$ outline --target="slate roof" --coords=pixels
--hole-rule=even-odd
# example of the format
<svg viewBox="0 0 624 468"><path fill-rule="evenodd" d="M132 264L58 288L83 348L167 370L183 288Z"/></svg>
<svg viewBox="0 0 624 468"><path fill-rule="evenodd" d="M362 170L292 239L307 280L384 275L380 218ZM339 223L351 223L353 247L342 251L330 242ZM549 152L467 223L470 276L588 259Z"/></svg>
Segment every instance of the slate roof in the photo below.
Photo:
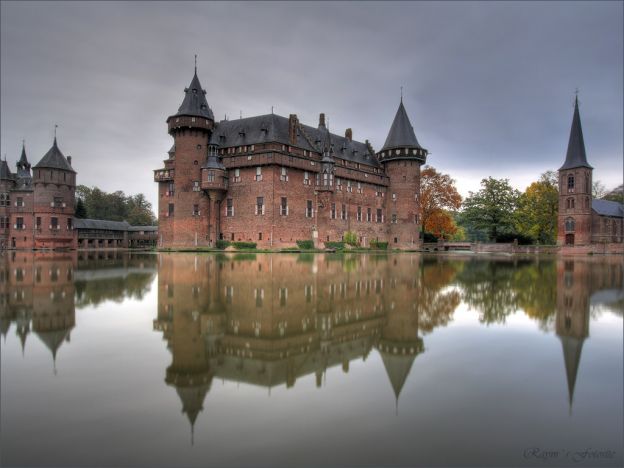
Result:
<svg viewBox="0 0 624 468"><path fill-rule="evenodd" d="M10 180L14 180L16 175L12 173L8 164L5 160L0 160L0 179Z"/></svg>
<svg viewBox="0 0 624 468"><path fill-rule="evenodd" d="M592 208L597 214L605 216L618 217L624 217L624 206L620 203L612 201L599 199L593 199L592 202Z"/></svg>
<svg viewBox="0 0 624 468"><path fill-rule="evenodd" d="M73 223L75 229L94 229L114 231L127 231L131 228L130 224L125 221L118 221L102 220L90 219L74 218Z"/></svg>
<svg viewBox="0 0 624 468"><path fill-rule="evenodd" d="M71 166L66 158L58 147L56 137L54 139L53 145L50 149L38 163L33 167L38 168L49 168L63 170L71 172L76 172Z"/></svg>
<svg viewBox="0 0 624 468"><path fill-rule="evenodd" d="M158 226L131 226L133 225L129 226L128 231L132 231L134 232L138 231L153 232L158 231Z"/></svg>
<svg viewBox="0 0 624 468"><path fill-rule="evenodd" d="M423 149L418 142L403 103L401 99L401 101L392 124L386 140L381 150L382 151L395 148L412 148Z"/></svg>
<svg viewBox="0 0 624 468"><path fill-rule="evenodd" d="M184 89L185 96L176 116L197 116L209 119L214 120L214 116L212 111L209 106L205 96L206 92L202 87L197 76L196 71L189 86L190 87Z"/></svg>
<svg viewBox="0 0 624 468"><path fill-rule="evenodd" d="M289 119L275 114L268 114L246 118L233 120L223 120L217 123L210 143L225 147L240 146L256 144L267 142L276 142L289 145ZM366 143L350 140L343 136L331 134L331 140L333 147L334 157L354 162L381 167L375 155L370 152ZM297 130L297 139L294 146L321 153L326 131L325 126L317 128L299 123Z"/></svg>
<svg viewBox="0 0 624 468"><path fill-rule="evenodd" d="M592 168L587 161L583 135L578 104L578 98L576 98L572 124L570 134L565 163L559 170L570 169L580 167Z"/></svg>

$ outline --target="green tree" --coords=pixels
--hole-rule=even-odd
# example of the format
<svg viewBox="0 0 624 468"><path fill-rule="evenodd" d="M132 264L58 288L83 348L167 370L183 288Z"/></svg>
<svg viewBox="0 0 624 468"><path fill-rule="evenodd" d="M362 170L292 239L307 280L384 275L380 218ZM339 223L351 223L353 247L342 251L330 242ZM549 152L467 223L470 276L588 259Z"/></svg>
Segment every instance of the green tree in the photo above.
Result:
<svg viewBox="0 0 624 468"><path fill-rule="evenodd" d="M482 189L476 193L470 192L468 198L464 201L463 220L472 227L486 232L490 240L495 240L502 234L512 233L514 229L514 215L520 194L518 190L511 188L508 179L495 179L490 177L481 181Z"/></svg>
<svg viewBox="0 0 624 468"><path fill-rule="evenodd" d="M154 224L156 220L152 210L151 204L146 200L144 194L139 194L127 197L123 191L118 191L111 193L105 192L96 187L88 187L81 185L76 188L76 196L83 204L89 217L95 219L119 221L125 220L134 225L150 225Z"/></svg>
<svg viewBox="0 0 624 468"><path fill-rule="evenodd" d="M554 171L549 171L541 175L539 181L532 183L520 197L518 201L518 208L515 213L515 226L518 232L533 239L539 243L552 245L556 242L557 232L557 218L559 197L558 190L557 176Z"/></svg>
<svg viewBox="0 0 624 468"><path fill-rule="evenodd" d="M82 199L78 197L76 204L75 210L75 214L76 218L86 218L88 217L85 205Z"/></svg>

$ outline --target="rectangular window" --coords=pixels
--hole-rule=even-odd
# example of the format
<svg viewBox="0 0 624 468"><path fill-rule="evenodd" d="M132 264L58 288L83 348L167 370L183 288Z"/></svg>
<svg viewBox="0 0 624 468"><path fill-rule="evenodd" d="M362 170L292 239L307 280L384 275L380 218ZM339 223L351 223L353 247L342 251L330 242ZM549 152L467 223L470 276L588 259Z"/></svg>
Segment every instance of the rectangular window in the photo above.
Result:
<svg viewBox="0 0 624 468"><path fill-rule="evenodd" d="M41 230L41 225L42 221L41 217L36 217L36 228L37 230Z"/></svg>
<svg viewBox="0 0 624 468"><path fill-rule="evenodd" d="M347 192L352 192L352 184L350 180L348 181L347 182Z"/></svg>
<svg viewBox="0 0 624 468"><path fill-rule="evenodd" d="M304 179L303 181L304 185L310 185L309 175L308 171L304 171Z"/></svg>
<svg viewBox="0 0 624 468"><path fill-rule="evenodd" d="M363 193L362 184L359 182L357 182L357 189L358 193L362 194Z"/></svg>
<svg viewBox="0 0 624 468"><path fill-rule="evenodd" d="M214 171L208 171L207 177L207 181L210 182L214 182L215 178L215 175Z"/></svg>
<svg viewBox="0 0 624 468"><path fill-rule="evenodd" d="M392 193L392 200L395 201L397 200L397 196L396 193Z"/></svg>
<svg viewBox="0 0 624 468"><path fill-rule="evenodd" d="M73 229L73 225L72 218L67 218L67 230L71 230Z"/></svg>
<svg viewBox="0 0 624 468"><path fill-rule="evenodd" d="M337 204L333 203L331 205L331 219L336 219L336 205Z"/></svg>
<svg viewBox="0 0 624 468"><path fill-rule="evenodd" d="M198 181L193 181L193 186L192 190L196 192L198 192L202 189L200 187L200 182ZM210 173L209 175L209 182L210 180ZM214 178L214 173L213 175L213 180Z"/></svg>
<svg viewBox="0 0 624 468"><path fill-rule="evenodd" d="M7 229L8 227L8 218L3 216L0 216L0 229Z"/></svg>
<svg viewBox="0 0 624 468"><path fill-rule="evenodd" d="M174 215L174 205L173 203L169 203L168 206L168 216L170 216L170 217Z"/></svg>
<svg viewBox="0 0 624 468"><path fill-rule="evenodd" d="M286 167L282 167L281 169L280 180L283 181L288 181L287 169Z"/></svg>
<svg viewBox="0 0 624 468"><path fill-rule="evenodd" d="M264 198L262 197L257 197L257 200L255 212L256 215L264 215L265 210L264 207Z"/></svg>
<svg viewBox="0 0 624 468"><path fill-rule="evenodd" d="M52 217L51 219L51 223L50 228L53 230L57 230L59 226L58 225L58 218L56 217Z"/></svg>
<svg viewBox="0 0 624 468"><path fill-rule="evenodd" d="M372 211L370 207L368 208L367 209L367 216L366 220L367 222L371 222L372 220Z"/></svg>
<svg viewBox="0 0 624 468"><path fill-rule="evenodd" d="M25 229L24 220L24 218L22 217L17 217L16 220L16 229L21 230L21 229Z"/></svg>
<svg viewBox="0 0 624 468"><path fill-rule="evenodd" d="M234 172L234 182L239 182L241 181L240 174L240 169L235 169Z"/></svg>
<svg viewBox="0 0 624 468"><path fill-rule="evenodd" d="M417 224L418 224L419 220L418 214L415 214L414 217L414 223Z"/></svg>
<svg viewBox="0 0 624 468"><path fill-rule="evenodd" d="M10 197L9 193L1 193L0 196L0 206L10 206Z"/></svg>
<svg viewBox="0 0 624 468"><path fill-rule="evenodd" d="M357 208L357 221L362 221L362 208L363 207L359 206Z"/></svg>
<svg viewBox="0 0 624 468"><path fill-rule="evenodd" d="M198 204L194 204L193 207L193 216L199 216L200 214L199 206Z"/></svg>
<svg viewBox="0 0 624 468"><path fill-rule="evenodd" d="M170 182L168 185L168 191L166 192L166 196L173 196L175 192L175 186L173 182Z"/></svg>
<svg viewBox="0 0 624 468"><path fill-rule="evenodd" d="M379 223L383 222L383 220L382 209L377 209L376 212L376 222Z"/></svg>
<svg viewBox="0 0 624 468"><path fill-rule="evenodd" d="M232 198L228 198L226 201L226 215L227 217L231 217L234 216L233 200Z"/></svg>
<svg viewBox="0 0 624 468"><path fill-rule="evenodd" d="M313 205L312 200L307 200L306 207L306 217L310 218L313 217Z"/></svg>
<svg viewBox="0 0 624 468"><path fill-rule="evenodd" d="M335 182L336 180L336 186L337 190L341 191L342 189L342 180L340 178L336 177Z"/></svg>
<svg viewBox="0 0 624 468"><path fill-rule="evenodd" d="M262 179L262 169L259 165L257 168L256 166L256 173L255 180L257 181L261 181Z"/></svg>
<svg viewBox="0 0 624 468"><path fill-rule="evenodd" d="M18 207L22 207L24 206L24 202L22 197L17 197L15 205Z"/></svg>
<svg viewBox="0 0 624 468"><path fill-rule="evenodd" d="M54 207L62 207L63 205L63 199L60 197L54 197Z"/></svg>
<svg viewBox="0 0 624 468"><path fill-rule="evenodd" d="M346 220L347 218L347 212L346 205L344 204L342 204L341 217L342 220Z"/></svg>
<svg viewBox="0 0 624 468"><path fill-rule="evenodd" d="M262 240L262 233L260 233L262 232L258 233L258 240Z"/></svg>
<svg viewBox="0 0 624 468"><path fill-rule="evenodd" d="M394 214L392 214L391 222L394 224L398 223L397 222L397 214L392 213Z"/></svg>
<svg viewBox="0 0 624 468"><path fill-rule="evenodd" d="M280 215L285 216L289 215L288 214L288 204L287 197L281 197L280 211Z"/></svg>

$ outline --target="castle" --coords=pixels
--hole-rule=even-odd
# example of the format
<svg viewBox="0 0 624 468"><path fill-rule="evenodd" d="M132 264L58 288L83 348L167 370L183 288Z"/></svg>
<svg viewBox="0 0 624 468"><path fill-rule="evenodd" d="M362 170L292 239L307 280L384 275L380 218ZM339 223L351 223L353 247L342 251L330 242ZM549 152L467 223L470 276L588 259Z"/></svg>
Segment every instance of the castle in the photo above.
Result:
<svg viewBox="0 0 624 468"><path fill-rule="evenodd" d="M154 170L154 179L158 184L159 247L215 246L217 240L254 242L261 248L291 247L299 240L313 240L316 247L322 247L327 242L341 241L347 232L354 232L360 245L369 247L372 241L388 242L391 248L414 249L421 246L419 201L421 165L425 163L428 151L419 144L402 101L399 106L384 146L376 154L367 139L364 143L354 140L351 128L341 136L330 133L323 113L316 128L302 124L294 113L287 118L273 114L216 122L196 70L177 113L167 118L168 132L175 140L162 169Z"/></svg>

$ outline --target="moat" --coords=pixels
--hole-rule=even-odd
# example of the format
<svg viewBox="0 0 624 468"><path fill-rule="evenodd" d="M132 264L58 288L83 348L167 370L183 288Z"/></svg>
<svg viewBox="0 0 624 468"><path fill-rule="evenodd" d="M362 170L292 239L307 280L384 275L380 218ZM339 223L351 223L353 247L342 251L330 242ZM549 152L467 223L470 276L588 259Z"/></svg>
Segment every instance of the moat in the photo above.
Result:
<svg viewBox="0 0 624 468"><path fill-rule="evenodd" d="M624 267L621 256L536 257L476 255L378 254L124 253L114 251L54 253L6 252L0 255L0 466L595 466L623 465L623 353Z"/></svg>

